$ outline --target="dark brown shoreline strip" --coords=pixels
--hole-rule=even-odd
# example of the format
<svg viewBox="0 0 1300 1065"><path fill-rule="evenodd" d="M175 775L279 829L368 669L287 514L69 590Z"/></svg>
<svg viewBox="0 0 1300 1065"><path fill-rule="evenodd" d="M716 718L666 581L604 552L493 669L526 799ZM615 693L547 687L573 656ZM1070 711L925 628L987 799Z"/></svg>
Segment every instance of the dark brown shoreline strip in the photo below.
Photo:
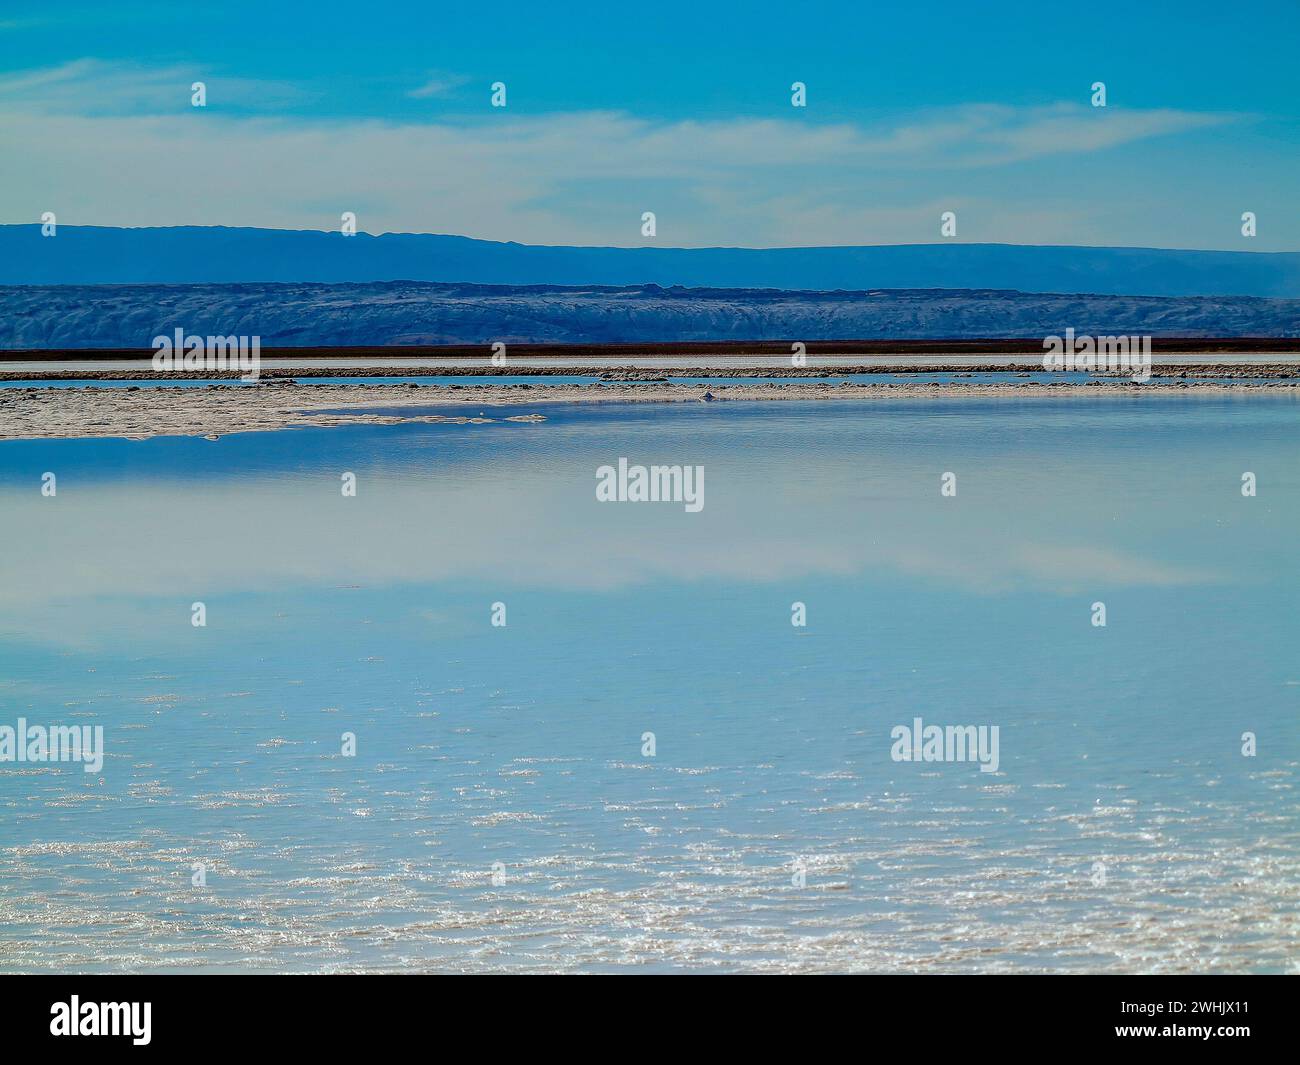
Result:
<svg viewBox="0 0 1300 1065"><path fill-rule="evenodd" d="M561 357L618 359L622 358L711 356L715 357L790 356L794 342L804 343L808 356L836 355L851 356L906 355L1043 354L1043 338L897 340L869 339L802 341L798 337L779 341L732 341L608 344L544 344L508 343L509 361ZM348 358L395 361L406 357L486 360L492 352L489 343L477 345L421 346L393 345L322 347L263 347L262 359L285 358L311 359ZM1300 336L1292 337L1230 337L1152 338L1152 354L1201 353L1211 354L1300 353ZM62 349L0 349L0 361L48 362L66 360L90 361L152 358L152 348L106 349L102 348Z"/></svg>
<svg viewBox="0 0 1300 1065"><path fill-rule="evenodd" d="M673 378L719 379L736 377L778 379L800 379L837 380L848 375L987 374L1013 375L1044 372L1033 365L973 364L838 365L833 367L676 367L666 368L615 366L493 366L485 362L475 366L416 367L397 365L350 367L326 367L262 368L259 377L267 381L322 378L489 377L541 377L572 376L619 382L661 382ZM243 375L238 371L159 371L146 366L138 369L73 370L49 369L37 364L32 370L0 371L0 381L149 381L172 380L216 381L237 380ZM1229 362L1152 365L1151 377L1171 378L1226 379L1258 378L1287 380L1300 378L1300 363ZM1132 375L1120 372L1093 372L1095 378L1126 378Z"/></svg>

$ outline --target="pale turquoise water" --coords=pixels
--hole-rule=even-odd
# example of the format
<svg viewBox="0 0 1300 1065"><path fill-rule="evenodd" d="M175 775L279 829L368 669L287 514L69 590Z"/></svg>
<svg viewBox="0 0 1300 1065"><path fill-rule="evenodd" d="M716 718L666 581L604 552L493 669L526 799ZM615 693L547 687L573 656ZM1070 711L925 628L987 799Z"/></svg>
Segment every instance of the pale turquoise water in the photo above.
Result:
<svg viewBox="0 0 1300 1065"><path fill-rule="evenodd" d="M102 772L0 763L0 969L451 969L1067 970L1291 971L1300 957L1299 653L1300 408L1293 397L1255 396L539 407L547 422L337 428L199 439L0 443L0 722L102 723L109 751ZM596 502L595 469L618 460L703 464L706 507ZM926 723L999 725L1001 768L890 760L892 726ZM358 474L357 498L340 496L341 472ZM207 628L190 626L192 601L207 603ZM790 626L793 601L807 603L808 628ZM957 473L957 497L939 495L942 472ZM342 732L357 734L356 758L339 756ZM192 862L208 863L207 887L191 886ZM58 474L58 496L40 496L44 471ZM1106 602L1107 627L1090 625L1091 603ZM492 603L506 603L508 626L490 626ZM1258 476L1257 498L1239 492L1245 470ZM1244 731L1257 734L1258 755L1242 757ZM644 732L656 733L657 755L642 757Z"/></svg>

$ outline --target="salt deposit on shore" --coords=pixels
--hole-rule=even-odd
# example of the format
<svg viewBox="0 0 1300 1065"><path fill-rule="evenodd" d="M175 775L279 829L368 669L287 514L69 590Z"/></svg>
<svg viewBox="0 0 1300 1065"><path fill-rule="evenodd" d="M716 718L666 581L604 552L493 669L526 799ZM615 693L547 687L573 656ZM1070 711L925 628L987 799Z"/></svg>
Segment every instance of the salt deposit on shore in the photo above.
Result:
<svg viewBox="0 0 1300 1065"><path fill-rule="evenodd" d="M860 384L831 382L717 386L638 383L589 385L440 387L405 385L301 384L276 381L255 386L217 385L199 388L12 388L0 390L0 439L119 437L138 439L168 435L219 436L232 433L304 427L421 422L478 424L496 421L529 422L545 420L540 410L555 403L865 400L1175 396L1188 394L1253 396L1261 394L1299 396L1296 381L1262 384L1181 382L1136 384L1118 379L1075 383ZM392 408L412 408L409 414L395 412Z"/></svg>

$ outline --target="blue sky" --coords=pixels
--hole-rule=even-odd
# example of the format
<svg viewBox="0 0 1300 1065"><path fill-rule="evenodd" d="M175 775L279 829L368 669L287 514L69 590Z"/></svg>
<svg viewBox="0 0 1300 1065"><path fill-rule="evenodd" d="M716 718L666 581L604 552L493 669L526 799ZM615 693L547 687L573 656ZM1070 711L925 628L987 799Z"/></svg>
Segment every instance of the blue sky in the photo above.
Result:
<svg viewBox="0 0 1300 1065"><path fill-rule="evenodd" d="M642 212L656 212L659 245L911 244L939 240L939 214L956 211L959 240L1273 250L1300 250L1300 75L1292 52L1300 35L1300 4L1230 6L1196 3L1050 5L945 3L743 4L366 4L78 5L19 1L0 14L0 221L28 222L53 209L64 224L154 225L213 224L329 229L352 210L362 230L447 232L534 243L640 245ZM1260 235L1249 240L1240 233L1242 211L1256 212ZM207 82L208 107L190 107L191 81ZM508 107L491 108L489 86L506 82ZM808 107L790 107L790 85L807 83ZM1108 107L1090 107L1091 84L1106 82Z"/></svg>

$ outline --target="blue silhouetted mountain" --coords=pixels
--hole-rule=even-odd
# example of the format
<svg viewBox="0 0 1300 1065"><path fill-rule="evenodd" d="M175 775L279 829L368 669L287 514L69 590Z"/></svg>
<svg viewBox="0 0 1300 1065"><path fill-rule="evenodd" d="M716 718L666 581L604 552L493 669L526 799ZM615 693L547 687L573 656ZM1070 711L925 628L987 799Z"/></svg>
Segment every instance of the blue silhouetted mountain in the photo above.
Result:
<svg viewBox="0 0 1300 1065"><path fill-rule="evenodd" d="M149 348L155 337L182 328L201 335L260 335L263 346L485 345L498 341L514 344L586 344L806 340L1033 338L1062 334L1067 327L1089 335L1134 334L1161 337L1292 337L1300 335L1300 300L1236 296L1140 296L1039 294L997 290L886 290L825 292L636 286L490 286L401 281L360 283L242 283L174 285L0 286L0 349Z"/></svg>
<svg viewBox="0 0 1300 1065"><path fill-rule="evenodd" d="M0 284L78 284L422 281L500 285L641 286L803 290L942 289L1003 289L1023 292L1166 296L1300 296L1300 254L1088 247L954 244L758 249L734 248L636 248L532 246L434 234L365 234L216 227L122 228L59 225L56 237L42 237L39 225L0 225Z"/></svg>

